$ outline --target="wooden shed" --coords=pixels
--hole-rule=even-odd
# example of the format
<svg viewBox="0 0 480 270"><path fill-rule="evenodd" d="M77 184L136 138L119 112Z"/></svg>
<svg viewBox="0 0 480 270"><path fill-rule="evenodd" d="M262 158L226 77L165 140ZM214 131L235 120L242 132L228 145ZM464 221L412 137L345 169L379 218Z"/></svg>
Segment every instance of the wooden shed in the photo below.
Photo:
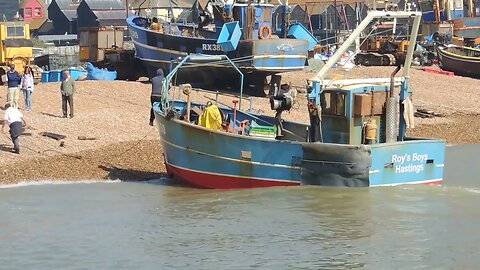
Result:
<svg viewBox="0 0 480 270"><path fill-rule="evenodd" d="M104 51L107 49L119 48L123 48L124 36L126 29L125 27L100 27L96 28L80 28L79 39L80 52L79 55L81 61L85 61L98 62L104 60Z"/></svg>
<svg viewBox="0 0 480 270"><path fill-rule="evenodd" d="M78 28L93 27L118 26L126 26L126 19L127 15L124 3L120 0L83 0L79 5L77 9L78 19Z"/></svg>
<svg viewBox="0 0 480 270"><path fill-rule="evenodd" d="M83 0L77 9L78 17L80 56L81 61L99 62L104 60L104 53L106 49L119 48L123 48L124 34L127 30L126 23L126 13L125 4L120 0Z"/></svg>
<svg viewBox="0 0 480 270"><path fill-rule="evenodd" d="M291 5L290 8L290 22L293 23L300 23L308 29L310 28L308 15L307 14L304 10L302 6L298 5ZM275 32L279 33L281 30L281 24L282 8L279 6L277 6L273 14L273 21L272 28Z"/></svg>
<svg viewBox="0 0 480 270"><path fill-rule="evenodd" d="M52 22L53 26L53 30L51 34L77 34L77 8L81 0L53 0L48 7L48 17Z"/></svg>

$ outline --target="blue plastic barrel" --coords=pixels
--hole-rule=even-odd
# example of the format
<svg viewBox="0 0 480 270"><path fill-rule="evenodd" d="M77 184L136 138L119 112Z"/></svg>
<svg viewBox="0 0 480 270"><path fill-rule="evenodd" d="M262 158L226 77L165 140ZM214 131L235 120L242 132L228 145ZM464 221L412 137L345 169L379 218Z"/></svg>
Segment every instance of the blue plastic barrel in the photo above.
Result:
<svg viewBox="0 0 480 270"><path fill-rule="evenodd" d="M51 70L50 73L49 78L49 82L57 82L61 81L61 77L62 71L60 70Z"/></svg>
<svg viewBox="0 0 480 270"><path fill-rule="evenodd" d="M51 72L47 71L43 71L41 74L41 82L49 82L49 73Z"/></svg>

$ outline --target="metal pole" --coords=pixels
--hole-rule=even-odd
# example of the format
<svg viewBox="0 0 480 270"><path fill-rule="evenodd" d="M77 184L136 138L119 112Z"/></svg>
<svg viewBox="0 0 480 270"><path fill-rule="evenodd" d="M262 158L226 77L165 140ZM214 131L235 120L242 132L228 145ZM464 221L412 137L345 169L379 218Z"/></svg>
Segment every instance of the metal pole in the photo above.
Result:
<svg viewBox="0 0 480 270"><path fill-rule="evenodd" d="M342 53L345 52L355 39L368 25L373 19L374 17L374 13L372 12L367 15L367 17L360 24L352 34L347 39L340 47L332 57L330 57L326 64L325 64L319 72L315 77L314 79L321 80L331 68L340 58Z"/></svg>
<svg viewBox="0 0 480 270"><path fill-rule="evenodd" d="M116 25L115 20L113 26L114 35L114 39L113 46L115 50L117 49L116 42Z"/></svg>
<svg viewBox="0 0 480 270"><path fill-rule="evenodd" d="M244 75L235 64L231 61L229 57L225 55L226 58L233 67L237 70L240 75L241 79L240 84L240 93L239 108L237 109L241 110L241 106L243 95L243 85Z"/></svg>
<svg viewBox="0 0 480 270"><path fill-rule="evenodd" d="M337 36L337 29L338 25L337 18L337 2L338 1L334 0L334 23L335 39L335 44L338 43Z"/></svg>
<svg viewBox="0 0 480 270"><path fill-rule="evenodd" d="M416 40L421 20L421 15L416 15L418 16L414 16L414 20L412 28L412 31L410 35L409 41L409 45L407 50L406 59L404 65L403 73L403 77L408 77L410 69L413 56L414 50L416 46Z"/></svg>

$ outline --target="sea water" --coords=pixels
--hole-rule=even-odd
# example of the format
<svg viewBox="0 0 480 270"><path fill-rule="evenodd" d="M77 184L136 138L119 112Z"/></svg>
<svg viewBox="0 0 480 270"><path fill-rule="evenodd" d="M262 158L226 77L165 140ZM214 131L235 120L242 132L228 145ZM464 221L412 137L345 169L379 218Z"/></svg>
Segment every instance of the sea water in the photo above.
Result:
<svg viewBox="0 0 480 270"><path fill-rule="evenodd" d="M309 186L230 190L204 190L179 186L167 179L161 179L145 182L95 181L73 182L27 182L0 188L0 269L478 269L480 265L479 247L480 239L480 170L477 155L480 145L449 147L447 151L445 183L441 185L424 185L370 188L332 188Z"/></svg>

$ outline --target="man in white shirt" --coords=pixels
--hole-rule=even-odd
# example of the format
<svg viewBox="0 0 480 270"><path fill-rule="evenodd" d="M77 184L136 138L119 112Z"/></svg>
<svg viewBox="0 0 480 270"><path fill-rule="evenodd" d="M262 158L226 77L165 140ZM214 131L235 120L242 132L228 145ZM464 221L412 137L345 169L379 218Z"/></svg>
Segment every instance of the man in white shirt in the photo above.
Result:
<svg viewBox="0 0 480 270"><path fill-rule="evenodd" d="M10 136L14 145L13 152L19 154L20 152L19 137L23 132L23 127L26 126L26 123L21 112L16 108L12 107L8 102L5 106L4 121L3 120L2 132L6 132L5 131L7 124L9 125Z"/></svg>

